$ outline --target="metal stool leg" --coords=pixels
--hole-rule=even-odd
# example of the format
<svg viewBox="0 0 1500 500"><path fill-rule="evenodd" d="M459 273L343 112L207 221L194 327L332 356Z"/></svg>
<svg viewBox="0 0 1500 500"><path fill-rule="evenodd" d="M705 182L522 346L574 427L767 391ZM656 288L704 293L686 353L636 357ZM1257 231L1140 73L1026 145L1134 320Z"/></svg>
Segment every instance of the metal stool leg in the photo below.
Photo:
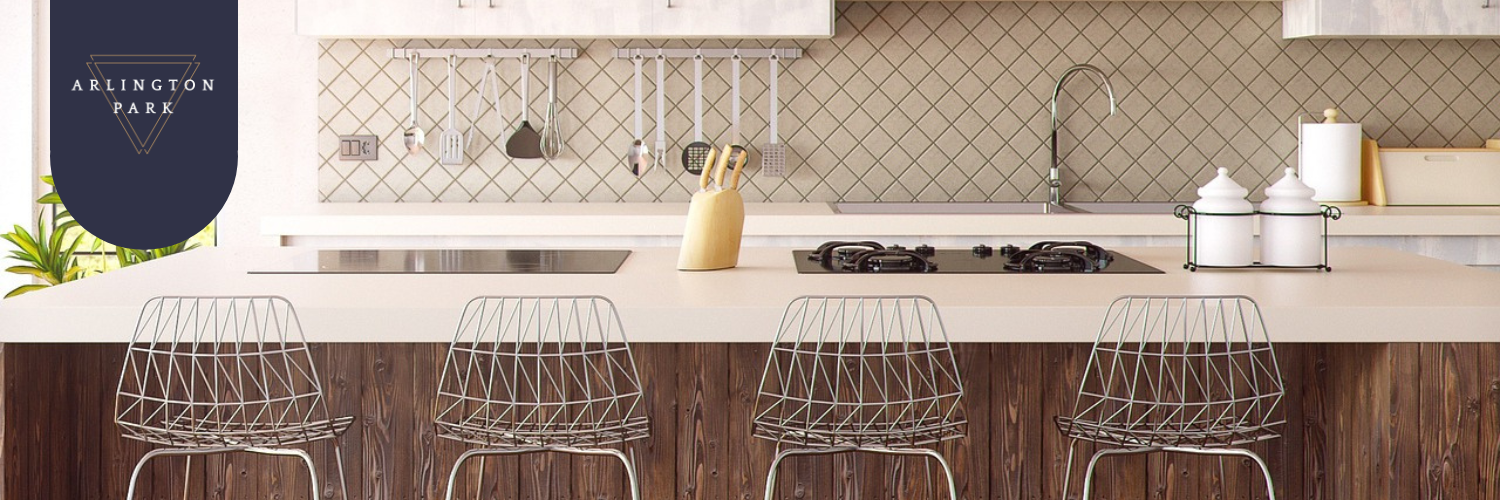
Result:
<svg viewBox="0 0 1500 500"><path fill-rule="evenodd" d="M950 465L938 450L924 449L925 454L937 461L945 473L949 494L950 500L960 500L957 492L955 475Z"/></svg>
<svg viewBox="0 0 1500 500"><path fill-rule="evenodd" d="M334 442L334 449L335 457L338 470L341 491L340 498L343 500L349 500L347 495L348 493L346 476L347 474L344 467L342 456L342 452L338 442Z"/></svg>
<svg viewBox="0 0 1500 500"><path fill-rule="evenodd" d="M1161 448L1147 447L1140 448L1122 448L1106 449L1100 450L1093 454L1089 462L1085 474L1081 500L1089 500L1092 490L1092 482L1097 463L1102 458L1115 455L1125 455L1143 453L1161 450Z"/></svg>
<svg viewBox="0 0 1500 500"><path fill-rule="evenodd" d="M613 456L621 461L626 471L632 500L640 500L640 490L637 473L634 464L624 452L616 449L600 449L599 452ZM582 454L600 454L592 450L577 449L571 452Z"/></svg>
<svg viewBox="0 0 1500 500"><path fill-rule="evenodd" d="M1267 464L1264 459L1257 454L1246 449L1246 454L1261 468L1266 484L1269 500L1276 500L1277 498L1271 473Z"/></svg>
<svg viewBox="0 0 1500 500"><path fill-rule="evenodd" d="M267 455L280 456L288 456L297 457L301 459L307 467L310 475L310 484L312 499L316 499L321 498L318 486L318 478L315 465L309 453L302 449L290 448L266 448L252 447L244 450L248 452Z"/></svg>
<svg viewBox="0 0 1500 500"><path fill-rule="evenodd" d="M798 449L783 450L778 452L771 463L767 478L765 494L765 500L774 500L774 489L778 472L779 466L783 460L791 456L798 455L806 455L844 452L853 450L848 448L839 448L824 450Z"/></svg>
<svg viewBox="0 0 1500 500"><path fill-rule="evenodd" d="M1264 459L1251 450L1238 448L1226 448L1210 449L1169 447L1164 449L1168 451L1207 455L1230 456L1240 456L1249 458L1256 463L1261 470L1265 479L1269 500L1277 500L1272 476L1268 466Z"/></svg>
<svg viewBox="0 0 1500 500"><path fill-rule="evenodd" d="M1060 500L1068 500L1068 491L1071 485L1071 477L1072 469L1075 460L1076 446L1078 440L1075 438L1070 440L1069 445L1063 484Z"/></svg>
<svg viewBox="0 0 1500 500"><path fill-rule="evenodd" d="M240 450L244 448L228 447L191 449L187 448L164 448L152 449L142 456L132 471L127 489L127 495L126 500L133 500L139 475L147 462L154 458L161 456L185 456L214 454Z"/></svg>
<svg viewBox="0 0 1500 500"><path fill-rule="evenodd" d="M474 449L465 452L456 460L450 472L444 500L452 500L455 486L456 478L464 463L470 458L481 455L497 454L494 450Z"/></svg>
<svg viewBox="0 0 1500 500"><path fill-rule="evenodd" d="M553 446L539 447L508 449L472 449L465 452L456 460L450 473L445 495L445 500L452 500L457 475L463 464L469 459L476 456L501 455L512 455L539 452L555 452L585 455L600 455L609 456L619 459L625 467L631 490L631 500L640 500L640 491L638 475L633 463L623 451L610 448L580 448Z"/></svg>
<svg viewBox="0 0 1500 500"><path fill-rule="evenodd" d="M184 473L183 477L186 479L190 476L191 472L192 456L187 456L185 460ZM191 481L185 480L183 489L182 498L184 500L188 500L188 494Z"/></svg>
<svg viewBox="0 0 1500 500"><path fill-rule="evenodd" d="M924 456L935 459L939 463L945 474L950 500L959 500L954 472L946 460L938 450L923 448L860 448L852 451L868 451L876 453L896 455Z"/></svg>

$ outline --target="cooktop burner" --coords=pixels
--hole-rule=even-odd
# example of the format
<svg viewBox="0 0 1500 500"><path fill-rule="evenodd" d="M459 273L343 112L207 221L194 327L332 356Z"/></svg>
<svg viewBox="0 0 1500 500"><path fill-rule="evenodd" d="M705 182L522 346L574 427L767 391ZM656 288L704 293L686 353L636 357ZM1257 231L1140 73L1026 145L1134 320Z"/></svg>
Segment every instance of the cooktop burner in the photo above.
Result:
<svg viewBox="0 0 1500 500"><path fill-rule="evenodd" d="M1085 241L1048 241L1036 243L1025 249L1008 244L997 248L981 244L967 249L939 249L926 245L909 248L898 245L886 245L872 241L830 241L813 250L793 251L798 272L802 274L918 273L972 274L1039 273L1158 274L1162 271L1129 257Z"/></svg>

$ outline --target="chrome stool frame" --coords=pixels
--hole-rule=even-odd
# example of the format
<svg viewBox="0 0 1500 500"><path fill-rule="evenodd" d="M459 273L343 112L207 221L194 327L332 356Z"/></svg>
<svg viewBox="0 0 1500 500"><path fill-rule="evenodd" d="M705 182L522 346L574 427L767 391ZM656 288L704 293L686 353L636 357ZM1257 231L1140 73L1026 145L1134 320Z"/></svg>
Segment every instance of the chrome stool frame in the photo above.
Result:
<svg viewBox="0 0 1500 500"><path fill-rule="evenodd" d="M1283 423L1274 413L1284 393L1283 380L1257 304L1245 296L1126 296L1115 300L1108 310L1081 382L1072 417L1054 417L1060 432L1071 439L1063 496L1069 486L1078 440L1109 446L1094 453L1087 465L1081 500L1089 500L1095 468L1101 457L1162 451L1221 456L1240 456L1251 458L1262 470L1270 499L1276 499L1270 468L1262 457L1242 446L1279 437L1275 428Z"/></svg>
<svg viewBox="0 0 1500 500"><path fill-rule="evenodd" d="M927 457L936 460L945 473L950 499L958 500L953 470L939 451L922 447L964 437L966 422L962 402L963 388L952 349L948 342L936 306L925 296L806 296L793 300L785 311L760 384L753 421L753 436L777 442L778 450L767 476L765 499L772 500L779 466L789 456L860 452Z"/></svg>
<svg viewBox="0 0 1500 500"><path fill-rule="evenodd" d="M478 297L467 303L447 355L439 383L437 411L434 421L439 437L481 446L461 454L450 472L445 498L451 500L460 467L471 458L485 456L545 452L611 456L621 461L626 471L632 500L640 500L639 481L634 462L625 452L612 446L649 437L649 424L644 412L641 386L632 354L613 303L599 296L539 296L535 297Z"/></svg>
<svg viewBox="0 0 1500 500"><path fill-rule="evenodd" d="M330 418L324 393L294 309L284 298L272 296L246 296L238 297L156 297L144 304L124 362L116 397L116 421L124 437L161 446L146 453L132 469L126 500L133 500L139 474L150 459L167 456L187 456L186 471L191 471L192 456L242 451L257 454L299 457L308 468L313 498L321 498L316 467L307 451L289 446L336 438L354 422L354 416ZM334 446L343 498L347 498L341 450Z"/></svg>

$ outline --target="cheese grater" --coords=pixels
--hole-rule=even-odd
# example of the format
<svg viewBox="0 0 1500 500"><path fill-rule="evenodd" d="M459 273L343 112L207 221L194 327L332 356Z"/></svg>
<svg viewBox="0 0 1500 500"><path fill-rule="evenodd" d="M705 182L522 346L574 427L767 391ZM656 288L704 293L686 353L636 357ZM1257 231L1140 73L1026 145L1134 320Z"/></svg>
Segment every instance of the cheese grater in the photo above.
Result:
<svg viewBox="0 0 1500 500"><path fill-rule="evenodd" d="M778 178L785 176L786 157L787 151L786 145L779 142L778 131L778 115L779 111L778 92L779 56L773 53L770 57L769 134L769 142L761 148L761 175Z"/></svg>

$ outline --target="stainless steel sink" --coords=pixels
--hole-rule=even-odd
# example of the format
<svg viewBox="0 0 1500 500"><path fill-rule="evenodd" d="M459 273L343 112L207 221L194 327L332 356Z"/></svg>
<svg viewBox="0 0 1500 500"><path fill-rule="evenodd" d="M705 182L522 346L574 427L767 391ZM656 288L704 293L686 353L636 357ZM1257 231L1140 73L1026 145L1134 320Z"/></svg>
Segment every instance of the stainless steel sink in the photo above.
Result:
<svg viewBox="0 0 1500 500"><path fill-rule="evenodd" d="M1081 212L1097 214L1172 214L1176 206L1183 204L1179 202L1081 202L1079 203L1067 203L1066 207Z"/></svg>
<svg viewBox="0 0 1500 500"><path fill-rule="evenodd" d="M847 202L829 204L836 214L893 215L945 214L951 215L1068 214L1090 213L1097 214L1172 214L1178 202L1090 202L1056 205L1045 202L996 202L992 203L974 202L946 203L938 202Z"/></svg>
<svg viewBox="0 0 1500 500"><path fill-rule="evenodd" d="M835 213L842 214L882 215L891 214L914 215L920 214L983 215L1074 213L1066 208L1043 202L997 202L993 203L971 202L946 203L942 202L846 202L829 204Z"/></svg>

